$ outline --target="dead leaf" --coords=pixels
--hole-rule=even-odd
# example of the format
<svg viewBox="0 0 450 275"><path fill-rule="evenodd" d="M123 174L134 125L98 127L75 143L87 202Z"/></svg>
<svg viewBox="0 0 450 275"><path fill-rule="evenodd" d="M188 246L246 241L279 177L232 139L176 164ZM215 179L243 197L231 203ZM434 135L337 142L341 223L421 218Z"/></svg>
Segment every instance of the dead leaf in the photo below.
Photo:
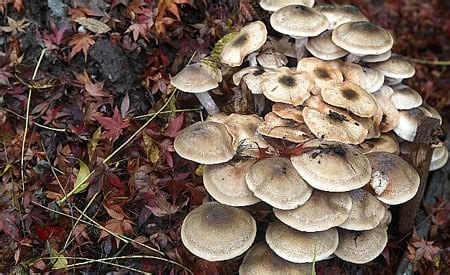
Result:
<svg viewBox="0 0 450 275"><path fill-rule="evenodd" d="M72 59L75 55L81 51L83 52L85 59L85 63L87 60L87 54L90 47L95 43L94 36L89 34L77 33L72 38L69 43L69 46L73 47L70 53L70 59Z"/></svg>
<svg viewBox="0 0 450 275"><path fill-rule="evenodd" d="M109 26L102 22L98 20L91 18L81 17L79 17L73 20L78 23L84 27L85 28L97 34L107 33L107 32L111 31L111 28Z"/></svg>

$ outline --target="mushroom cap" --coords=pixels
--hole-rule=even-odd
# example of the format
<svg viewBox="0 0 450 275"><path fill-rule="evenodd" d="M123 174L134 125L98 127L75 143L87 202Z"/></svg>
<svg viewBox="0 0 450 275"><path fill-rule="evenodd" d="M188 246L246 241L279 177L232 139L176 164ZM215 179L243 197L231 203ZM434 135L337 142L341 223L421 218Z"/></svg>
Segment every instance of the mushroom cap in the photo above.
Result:
<svg viewBox="0 0 450 275"><path fill-rule="evenodd" d="M380 27L368 22L362 21L357 22L351 22L343 24L333 30L332 36L332 40L336 45L351 53L358 55L372 55L384 53L392 48L393 44L393 39L390 33Z"/></svg>
<svg viewBox="0 0 450 275"><path fill-rule="evenodd" d="M242 254L250 248L256 236L256 223L252 216L245 210L212 202L204 204L191 211L184 219L181 229L181 239L185 247L194 254L208 261L221 261L231 259Z"/></svg>
<svg viewBox="0 0 450 275"><path fill-rule="evenodd" d="M189 65L182 69L179 73L172 77L170 81L171 85L184 92L193 93L202 93L207 91L218 87L218 83L222 81L222 75L220 70L204 63L200 62Z"/></svg>
<svg viewBox="0 0 450 275"><path fill-rule="evenodd" d="M300 232L280 222L270 223L266 231L266 241L270 248L279 256L284 259L294 263L309 263L326 259L334 253L338 245L338 233L336 229L332 228L325 231L308 233L309 232Z"/></svg>
<svg viewBox="0 0 450 275"><path fill-rule="evenodd" d="M400 122L400 114L398 110L394 104L391 99L391 95L394 91L389 86L383 85L378 91L372 94L374 96L382 110L383 113L383 117L381 122L380 129L382 133L388 132L392 130L398 126Z"/></svg>
<svg viewBox="0 0 450 275"><path fill-rule="evenodd" d="M307 58L303 58L298 62L296 70L299 72L303 72L307 73L310 79L313 79L315 84L319 89L329 85L333 85L335 83L339 83L343 81L343 76L340 70L331 66L326 62L317 58L313 57L309 57Z"/></svg>
<svg viewBox="0 0 450 275"><path fill-rule="evenodd" d="M239 275L268 275L277 274L302 275L309 274L313 268L311 264L298 264L287 261L276 255L264 241L261 241L254 245L247 253L244 258L242 263L239 268Z"/></svg>
<svg viewBox="0 0 450 275"><path fill-rule="evenodd" d="M267 45L267 47L269 47L273 48L282 53L286 56L288 57L297 58L295 43L291 42L289 36L284 36L278 40L273 37L269 36L268 41L265 45Z"/></svg>
<svg viewBox="0 0 450 275"><path fill-rule="evenodd" d="M222 50L220 55L220 59L221 63L225 64L232 67L240 66L243 62L246 56L262 47L266 41L267 37L267 31L266 27L264 23L260 21L255 21L244 26L235 37L225 44Z"/></svg>
<svg viewBox="0 0 450 275"><path fill-rule="evenodd" d="M343 75L345 81L349 81L359 86L364 89L365 89L365 75L362 67L358 64L353 63L349 62L343 62L340 60L338 60L339 69L340 69Z"/></svg>
<svg viewBox="0 0 450 275"><path fill-rule="evenodd" d="M352 201L348 193L337 193L325 192L314 190L311 197L309 199L304 205L292 210L282 210L274 208L273 210L276 217L282 222L297 230L305 232L312 232L323 231L342 224L348 218L350 210L352 207Z"/></svg>
<svg viewBox="0 0 450 275"><path fill-rule="evenodd" d="M368 129L358 122L345 112L331 106L326 106L320 109L305 107L303 110L303 117L307 126L316 137L331 141L338 141L353 144L361 144L367 136L368 132Z"/></svg>
<svg viewBox="0 0 450 275"><path fill-rule="evenodd" d="M388 205L395 205L403 203L409 200L415 196L419 188L420 178L415 169L407 162L397 155L385 152L376 152L367 154L372 170L372 178L370 182L370 185L374 191L378 199Z"/></svg>
<svg viewBox="0 0 450 275"><path fill-rule="evenodd" d="M243 206L252 205L259 202L260 200L254 196L247 186L245 179L245 175L256 161L252 159L235 162L229 162L221 164L211 165L206 165L204 169L203 179L204 185L207 191L214 199L223 204L233 206Z"/></svg>
<svg viewBox="0 0 450 275"><path fill-rule="evenodd" d="M424 112L419 108L415 108L408 110L400 111L399 114L400 116L398 125L393 130L399 137L407 141L413 142L417 131L418 126L420 122L425 116Z"/></svg>
<svg viewBox="0 0 450 275"><path fill-rule="evenodd" d="M329 23L326 17L310 7L299 5L290 5L279 9L272 14L270 18L270 23L274 30L293 37L308 37L317 36L328 28Z"/></svg>
<svg viewBox="0 0 450 275"><path fill-rule="evenodd" d="M359 145L363 153L366 154L374 152L386 152L396 154L398 155L400 151L399 144L399 142L393 136L385 134L384 134L379 137L380 138L370 139L365 141L361 144Z"/></svg>
<svg viewBox="0 0 450 275"><path fill-rule="evenodd" d="M348 5L321 5L315 8L315 9L323 14L327 18L330 23L330 29L333 29L345 23L351 22L364 21L368 21L367 17L360 11L360 9L355 6L346 4Z"/></svg>
<svg viewBox="0 0 450 275"><path fill-rule="evenodd" d="M275 102L279 102L291 104L297 106L302 104L310 95L310 91L313 86L306 73L297 73L289 68L283 67L273 72L267 72L262 75L261 86L264 95L269 99Z"/></svg>
<svg viewBox="0 0 450 275"><path fill-rule="evenodd" d="M439 120L441 125L442 123L442 117L438 111L436 109L429 105L425 103L423 103L421 107L418 109L421 109L426 116L434 118Z"/></svg>
<svg viewBox="0 0 450 275"><path fill-rule="evenodd" d="M362 264L367 263L373 260L382 253L387 244L388 239L386 227L384 226L380 226L371 230L365 231L352 231L341 229L339 231L339 244L335 253L337 257L345 261L358 264Z"/></svg>
<svg viewBox="0 0 450 275"><path fill-rule="evenodd" d="M449 154L448 149L446 145L444 145L434 148L432 158L430 165L430 171L434 171L439 169L443 167L447 163L449 156Z"/></svg>
<svg viewBox="0 0 450 275"><path fill-rule="evenodd" d="M331 105L345 109L361 117L372 117L376 113L377 109L377 105L373 97L366 91L357 85L349 81L344 81L344 82L333 85L322 89L321 92L322 97L325 102Z"/></svg>
<svg viewBox="0 0 450 275"><path fill-rule="evenodd" d="M257 197L263 201L276 208L283 209L294 209L303 204L308 200L312 193L312 188L305 182L292 165L289 159L280 157L273 157L269 158L263 159L253 165L246 175L246 182L249 188L254 194Z"/></svg>
<svg viewBox="0 0 450 275"><path fill-rule="evenodd" d="M301 5L311 7L313 7L315 1L313 0L261 0L259 3L261 7L262 8L267 11L276 11L286 6L293 5Z"/></svg>
<svg viewBox="0 0 450 275"><path fill-rule="evenodd" d="M302 110L299 108L290 104L282 103L274 103L272 106L272 112L276 114L278 116L284 119L287 119L292 120L299 123L304 123L303 115L302 114Z"/></svg>
<svg viewBox="0 0 450 275"><path fill-rule="evenodd" d="M378 62L369 64L369 66L383 73L387 77L398 79L410 78L415 74L415 70L414 66L403 57L399 55L393 55L387 60L382 62Z"/></svg>
<svg viewBox="0 0 450 275"><path fill-rule="evenodd" d="M344 192L359 188L365 185L370 181L371 169L369 161L367 157L359 151L356 147L339 142L323 141L317 139L306 142L302 147L311 149L300 155L291 157L292 164L301 176L310 185L316 189L331 192Z"/></svg>
<svg viewBox="0 0 450 275"><path fill-rule="evenodd" d="M246 67L233 74L232 78L233 82L234 85L238 86L242 80L245 75L252 74L256 76L262 75L264 72L264 70L262 68L258 67Z"/></svg>
<svg viewBox="0 0 450 275"><path fill-rule="evenodd" d="M289 62L286 56L280 52L274 49L267 49L263 51L257 56L257 60L260 65L265 68L276 69L285 65Z"/></svg>
<svg viewBox="0 0 450 275"><path fill-rule="evenodd" d="M226 162L230 160L234 157L235 153L232 143L233 141L231 136L224 125L213 121L201 121L193 124L180 131L174 141L174 149L181 157L203 164L216 164Z"/></svg>
<svg viewBox="0 0 450 275"><path fill-rule="evenodd" d="M349 192L352 200L352 206L348 217L346 221L339 225L340 228L359 231L372 229L379 225L385 215L386 209L383 203L376 198L376 197L362 189L357 189Z"/></svg>
<svg viewBox="0 0 450 275"><path fill-rule="evenodd" d="M323 60L333 60L338 59L348 54L348 52L339 47L331 41L331 31L326 31L318 36L312 37L307 41L306 48L312 55Z"/></svg>
<svg viewBox="0 0 450 275"><path fill-rule="evenodd" d="M367 55L362 57L361 60L362 61L367 63L380 62L388 60L392 55L392 51L390 50L380 54L374 55Z"/></svg>
<svg viewBox="0 0 450 275"><path fill-rule="evenodd" d="M393 87L392 86L393 92L393 93L390 99L394 105L398 110L407 110L412 109L418 107L423 104L422 103L423 101L421 96L418 92L411 88L406 85L400 84Z"/></svg>
<svg viewBox="0 0 450 275"><path fill-rule="evenodd" d="M264 136L285 140L296 143L301 143L311 138L312 135L307 126L290 119L284 119L280 117L273 112L269 112L265 117L265 123L258 128L258 133Z"/></svg>
<svg viewBox="0 0 450 275"><path fill-rule="evenodd" d="M366 90L370 93L374 93L382 87L384 82L384 74L383 74L377 70L366 67L362 67L365 76L364 79L365 84L364 86Z"/></svg>

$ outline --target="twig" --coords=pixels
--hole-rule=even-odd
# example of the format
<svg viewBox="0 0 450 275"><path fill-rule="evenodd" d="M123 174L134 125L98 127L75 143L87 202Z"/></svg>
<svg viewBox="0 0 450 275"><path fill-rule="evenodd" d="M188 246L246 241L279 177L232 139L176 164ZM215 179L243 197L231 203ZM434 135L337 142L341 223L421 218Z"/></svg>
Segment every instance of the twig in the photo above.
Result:
<svg viewBox="0 0 450 275"><path fill-rule="evenodd" d="M53 131L60 132L66 132L66 129L50 127L33 121L32 123L41 128ZM15 112L14 111L7 108L0 107L0 109L15 115L16 116L24 120L27 118Z"/></svg>
<svg viewBox="0 0 450 275"><path fill-rule="evenodd" d="M440 61L442 60L427 60L414 58L408 57L406 57L407 60L413 63L429 65L443 66L447 66L450 65L450 60Z"/></svg>
<svg viewBox="0 0 450 275"><path fill-rule="evenodd" d="M167 111L163 111L158 114L169 114L173 113L188 112L197 112L203 110L203 108L193 108L191 109L184 109L176 110L172 111L172 110ZM151 114L147 114L134 117L134 119L143 119L154 115L156 113L149 113Z"/></svg>
<svg viewBox="0 0 450 275"><path fill-rule="evenodd" d="M147 272L131 267L130 267L123 265L110 262L106 259L108 258L100 259L93 259L81 257L69 257L63 256L61 257L45 257L38 259L41 260L46 260L44 259L53 260L63 259L78 260L84 260L85 262L70 264L66 266L67 269L92 263L96 263L95 262L113 266L123 268L132 271L144 274L148 274ZM52 268L56 270L61 268Z"/></svg>

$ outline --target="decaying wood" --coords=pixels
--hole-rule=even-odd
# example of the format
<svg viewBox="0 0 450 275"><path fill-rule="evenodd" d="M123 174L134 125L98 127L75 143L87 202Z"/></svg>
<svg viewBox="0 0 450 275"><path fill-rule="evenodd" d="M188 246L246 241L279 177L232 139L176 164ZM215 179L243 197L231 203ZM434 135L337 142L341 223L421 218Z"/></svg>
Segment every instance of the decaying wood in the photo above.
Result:
<svg viewBox="0 0 450 275"><path fill-rule="evenodd" d="M411 232L414 225L415 219L422 202L425 190L428 176L432 153L431 145L439 127L439 121L433 118L425 117L420 124L417 131L413 144L412 153L411 151L409 162L416 170L419 174L420 178L420 182L419 189L415 197L406 203L400 206L399 213L399 229L401 233L406 234Z"/></svg>

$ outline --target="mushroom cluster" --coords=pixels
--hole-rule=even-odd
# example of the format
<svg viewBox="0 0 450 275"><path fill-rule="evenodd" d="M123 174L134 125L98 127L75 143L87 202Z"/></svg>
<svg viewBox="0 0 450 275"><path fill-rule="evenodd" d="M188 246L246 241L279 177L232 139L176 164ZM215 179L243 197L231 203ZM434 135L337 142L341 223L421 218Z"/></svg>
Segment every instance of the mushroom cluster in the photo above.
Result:
<svg viewBox="0 0 450 275"><path fill-rule="evenodd" d="M209 114L207 119L188 126L179 133L174 142L175 151L182 157L204 165L203 180L205 188L215 201L201 205L186 216L181 229L182 240L187 249L197 256L210 261L219 261L231 259L248 251L240 268L240 274L281 273L311 269L310 263L327 259L334 255L342 260L358 264L370 262L382 252L387 243L387 229L391 219L389 206L401 204L413 198L418 191L420 179L414 168L399 155L409 152L421 119L426 116L442 120L438 112L423 102L419 93L402 83L403 79L412 77L416 70L406 59L390 52L394 42L391 34L382 28L369 22L359 9L350 5L324 5L314 7L313 0L261 1L260 6L271 13L270 24L273 30L284 35L270 36L264 23L260 21L250 23L223 40L220 52L188 66L171 79L172 85L185 92L195 93ZM208 91L219 87L221 81L229 81L250 91L254 97L256 114L222 114ZM275 219L267 228L264 241L256 244L249 250L255 240L257 228L255 220L243 207L262 202L272 206ZM435 146L430 170L438 169L444 165L449 155L444 143Z"/></svg>

